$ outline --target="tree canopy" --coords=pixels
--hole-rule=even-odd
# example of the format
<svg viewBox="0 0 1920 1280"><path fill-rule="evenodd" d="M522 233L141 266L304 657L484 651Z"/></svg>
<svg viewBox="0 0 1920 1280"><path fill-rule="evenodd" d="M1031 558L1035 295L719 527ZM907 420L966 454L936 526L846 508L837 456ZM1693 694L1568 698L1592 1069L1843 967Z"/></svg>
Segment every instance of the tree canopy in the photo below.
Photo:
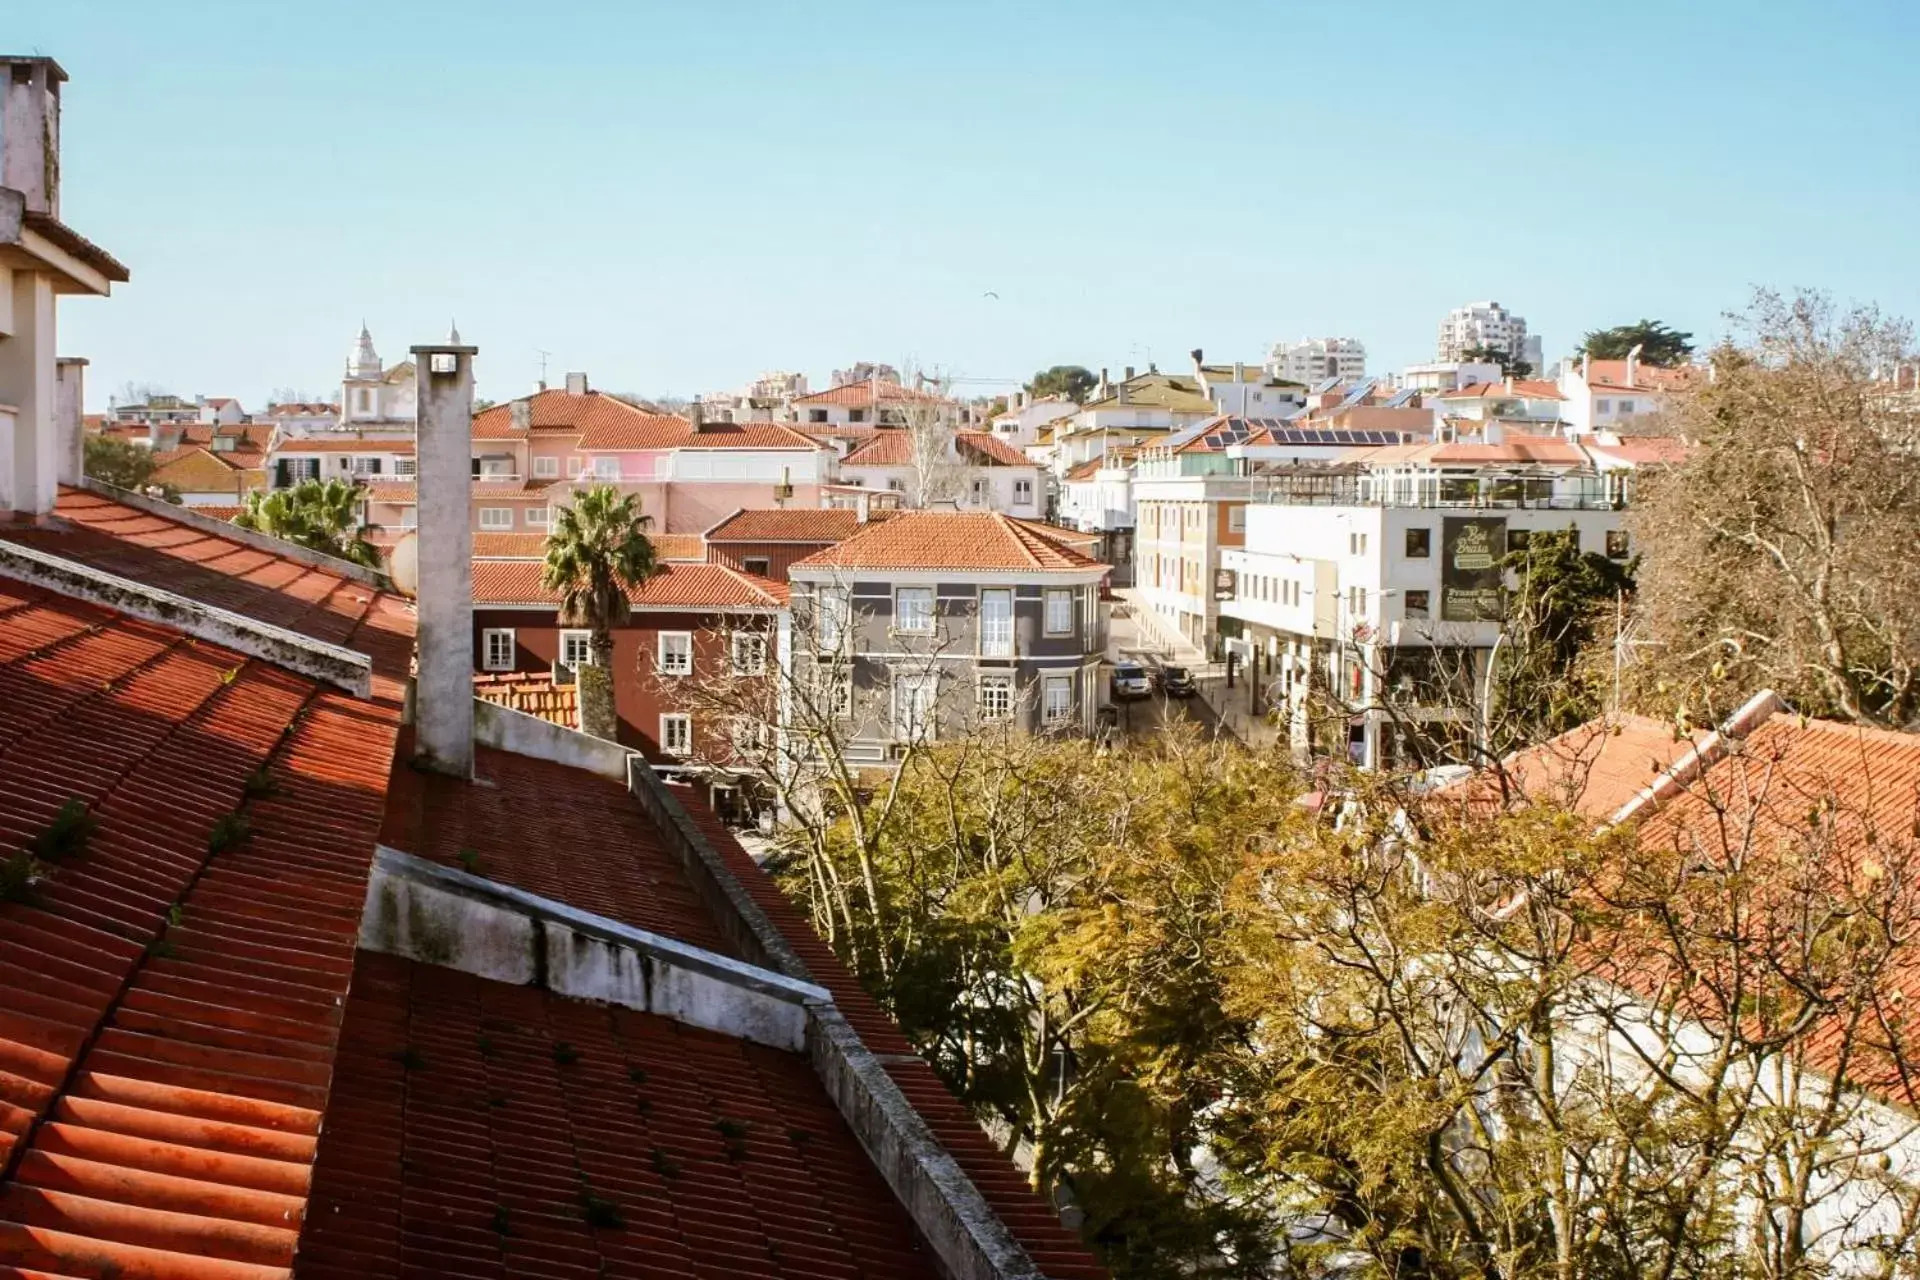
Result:
<svg viewBox="0 0 1920 1280"><path fill-rule="evenodd" d="M366 540L361 515L362 492L356 485L337 480L307 480L289 488L248 493L242 512L233 518L234 525L279 537L313 550L377 569L381 562L378 550Z"/></svg>
<svg viewBox="0 0 1920 1280"><path fill-rule="evenodd" d="M1472 346L1463 350L1460 357L1466 362L1498 364L1504 377L1523 378L1531 377L1534 372L1532 364L1516 353L1500 347L1486 346Z"/></svg>
<svg viewBox="0 0 1920 1280"><path fill-rule="evenodd" d="M1081 404L1099 383L1097 377L1087 369L1076 365L1056 365L1035 374L1026 389L1036 398L1057 397L1068 399Z"/></svg>
<svg viewBox="0 0 1920 1280"><path fill-rule="evenodd" d="M1739 340L1713 352L1714 377L1673 400L1664 416L1690 444L1683 463L1641 476L1627 520L1633 538L1652 552L1641 576L1636 669L1639 696L1654 708L1708 719L1760 688L1773 688L1807 713L1894 727L1920 726L1920 464L1920 420L1889 398L1875 378L1911 348L1910 330L1866 308L1839 312L1825 296L1761 294L1740 320Z"/></svg>
<svg viewBox="0 0 1920 1280"><path fill-rule="evenodd" d="M1691 332L1676 331L1660 321L1643 319L1635 323L1585 333L1580 353L1596 359L1624 359L1636 347L1641 347L1639 359L1650 365L1675 368L1689 362L1694 350Z"/></svg>
<svg viewBox="0 0 1920 1280"><path fill-rule="evenodd" d="M88 476L114 486L132 491L145 491L150 485L156 466L152 451L147 447L109 436L91 435L86 438L84 445L84 470ZM169 491L162 495L170 501L178 501L178 495Z"/></svg>
<svg viewBox="0 0 1920 1280"><path fill-rule="evenodd" d="M548 538L542 574L543 586L560 595L560 623L588 629L594 663L577 671L583 731L611 740L618 735L611 679L613 652L612 629L629 621L629 593L657 571L654 549L645 532L653 521L641 511L639 494L622 494L613 485L597 485L578 495L571 506L558 506Z"/></svg>

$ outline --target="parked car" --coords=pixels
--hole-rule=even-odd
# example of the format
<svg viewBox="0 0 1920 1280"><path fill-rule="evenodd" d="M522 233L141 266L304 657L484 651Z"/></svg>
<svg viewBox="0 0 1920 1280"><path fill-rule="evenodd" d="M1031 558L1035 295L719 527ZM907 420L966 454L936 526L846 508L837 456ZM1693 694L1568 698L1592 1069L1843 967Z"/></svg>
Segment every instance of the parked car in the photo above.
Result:
<svg viewBox="0 0 1920 1280"><path fill-rule="evenodd" d="M1197 691L1193 675L1188 668L1181 666L1167 666L1161 669L1160 682L1161 692L1167 697L1186 698L1193 696Z"/></svg>
<svg viewBox="0 0 1920 1280"><path fill-rule="evenodd" d="M1137 663L1122 663L1115 666L1111 679L1111 696L1116 701L1122 701L1146 698L1151 694L1151 684L1146 670Z"/></svg>

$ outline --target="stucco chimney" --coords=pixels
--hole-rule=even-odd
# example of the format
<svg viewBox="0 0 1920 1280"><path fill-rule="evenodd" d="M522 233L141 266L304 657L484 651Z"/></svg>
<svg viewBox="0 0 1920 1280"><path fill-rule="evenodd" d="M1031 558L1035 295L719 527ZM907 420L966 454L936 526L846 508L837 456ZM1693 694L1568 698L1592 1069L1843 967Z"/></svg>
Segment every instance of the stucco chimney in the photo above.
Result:
<svg viewBox="0 0 1920 1280"><path fill-rule="evenodd" d="M686 406L686 416L691 425L693 432L697 434L703 431L705 426L705 405L700 401L695 399Z"/></svg>
<svg viewBox="0 0 1920 1280"><path fill-rule="evenodd" d="M1590 383L1590 366L1591 358L1589 353L1583 353L1581 358L1580 371L1580 375L1583 383Z"/></svg>
<svg viewBox="0 0 1920 1280"><path fill-rule="evenodd" d="M474 347L443 344L412 347L418 379L417 419L417 673L414 700L416 765L460 777L471 776L473 764L471 458Z"/></svg>
<svg viewBox="0 0 1920 1280"><path fill-rule="evenodd" d="M1503 386L1505 393L1511 395L1514 391L1514 379L1511 375L1507 375L1503 381Z"/></svg>
<svg viewBox="0 0 1920 1280"><path fill-rule="evenodd" d="M84 379L88 359L76 357L59 357L56 362L55 403L54 411L57 436L55 463L58 483L77 487L84 476Z"/></svg>
<svg viewBox="0 0 1920 1280"><path fill-rule="evenodd" d="M25 211L59 217L59 168L60 86L68 77L55 61L44 57L0 58L0 182L0 186L22 192Z"/></svg>
<svg viewBox="0 0 1920 1280"><path fill-rule="evenodd" d="M1125 366L1123 369L1123 379L1129 381L1135 377L1135 366Z"/></svg>
<svg viewBox="0 0 1920 1280"><path fill-rule="evenodd" d="M1637 371L1640 357L1643 347L1637 343L1629 352L1626 358L1626 384L1630 387L1637 385Z"/></svg>
<svg viewBox="0 0 1920 1280"><path fill-rule="evenodd" d="M1102 367L1100 371L1099 381L1095 390L1095 399L1104 399L1112 394L1108 368Z"/></svg>
<svg viewBox="0 0 1920 1280"><path fill-rule="evenodd" d="M154 422L149 427L149 442L151 451L156 453L177 448L180 444L183 437L183 427L175 422Z"/></svg>
<svg viewBox="0 0 1920 1280"><path fill-rule="evenodd" d="M1132 389L1129 383L1123 381L1117 388L1118 403L1122 405L1130 405L1132 401Z"/></svg>
<svg viewBox="0 0 1920 1280"><path fill-rule="evenodd" d="M1234 365L1234 379L1236 386L1245 382L1245 364L1241 361L1236 361Z"/></svg>
<svg viewBox="0 0 1920 1280"><path fill-rule="evenodd" d="M587 375L583 370L565 374L565 390L568 395L586 395L589 389Z"/></svg>
<svg viewBox="0 0 1920 1280"><path fill-rule="evenodd" d="M869 494L862 490L855 497L856 523L861 524L869 523L871 510L871 502Z"/></svg>
<svg viewBox="0 0 1920 1280"><path fill-rule="evenodd" d="M509 407L511 429L518 431L526 431L530 429L531 423L531 401L526 399L512 401Z"/></svg>

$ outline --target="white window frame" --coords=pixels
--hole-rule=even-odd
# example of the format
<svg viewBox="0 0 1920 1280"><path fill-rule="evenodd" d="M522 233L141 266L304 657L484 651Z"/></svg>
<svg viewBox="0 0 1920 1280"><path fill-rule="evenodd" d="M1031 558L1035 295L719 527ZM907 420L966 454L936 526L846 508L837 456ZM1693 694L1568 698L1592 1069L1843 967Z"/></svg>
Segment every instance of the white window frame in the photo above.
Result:
<svg viewBox="0 0 1920 1280"><path fill-rule="evenodd" d="M694 667L694 650L692 633L687 631L662 631L657 635L656 658L656 670L661 676L681 677L692 676Z"/></svg>
<svg viewBox="0 0 1920 1280"><path fill-rule="evenodd" d="M1044 633L1049 636L1070 636L1073 632L1073 588L1046 588L1043 593ZM1060 615L1064 620L1063 625L1056 625L1056 603L1060 606Z"/></svg>
<svg viewBox="0 0 1920 1280"><path fill-rule="evenodd" d="M937 611L937 588L930 586L895 587L892 631L900 634L915 635L932 635L935 630L935 618ZM903 601L911 594L917 601L924 594L926 605L923 626L919 617L915 618L914 625L909 625L902 607Z"/></svg>
<svg viewBox="0 0 1920 1280"><path fill-rule="evenodd" d="M1015 681L1011 674L980 675L978 682L978 706L980 718L984 721L994 721L1007 719L1012 715L1015 698Z"/></svg>
<svg viewBox="0 0 1920 1280"><path fill-rule="evenodd" d="M596 480L617 482L621 477L620 459L616 456L599 455L593 458L593 475Z"/></svg>
<svg viewBox="0 0 1920 1280"><path fill-rule="evenodd" d="M394 457L394 476L415 476L417 472L416 458L404 457Z"/></svg>
<svg viewBox="0 0 1920 1280"><path fill-rule="evenodd" d="M569 455L566 464L566 477L570 479L577 479L581 477L582 465L581 458L576 455Z"/></svg>
<svg viewBox="0 0 1920 1280"><path fill-rule="evenodd" d="M685 713L666 713L659 716L659 732L658 741L662 754L684 758L692 753L692 717Z"/></svg>
<svg viewBox="0 0 1920 1280"><path fill-rule="evenodd" d="M979 609L979 652L983 658L1008 659L1016 656L1017 644L1016 599L1012 587L982 588ZM989 636L987 602L990 597L1005 600L1004 637ZM1003 627L995 626L994 631L1001 631Z"/></svg>
<svg viewBox="0 0 1920 1280"><path fill-rule="evenodd" d="M1246 525L1246 508L1242 505L1229 506L1227 528L1229 533L1244 533Z"/></svg>
<svg viewBox="0 0 1920 1280"><path fill-rule="evenodd" d="M559 631L557 652L560 665L574 669L593 664L592 641L592 632L586 629L563 629ZM570 661L568 656L570 648L576 644L579 646L580 658L576 661Z"/></svg>
<svg viewBox="0 0 1920 1280"><path fill-rule="evenodd" d="M514 527L514 507L482 507L479 511L479 524L482 531L496 532L501 531L511 531Z"/></svg>
<svg viewBox="0 0 1920 1280"><path fill-rule="evenodd" d="M730 638L729 652L731 671L736 675L764 675L766 671L766 636L761 632L750 630L736 630ZM749 657L743 662L743 642Z"/></svg>
<svg viewBox="0 0 1920 1280"><path fill-rule="evenodd" d="M851 588L843 586L823 586L817 589L815 605L816 646L820 652L835 652L850 639L848 633L852 625L852 605Z"/></svg>
<svg viewBox="0 0 1920 1280"><path fill-rule="evenodd" d="M1057 725L1071 721L1073 714L1073 677L1065 675L1048 675L1043 678L1042 718L1046 725ZM1064 702L1056 707L1056 694L1064 692Z"/></svg>
<svg viewBox="0 0 1920 1280"><path fill-rule="evenodd" d="M850 664L820 663L814 667L816 706L834 719L847 720L853 717L853 676Z"/></svg>
<svg viewBox="0 0 1920 1280"><path fill-rule="evenodd" d="M510 628L485 628L482 632L482 670L492 672L509 672L514 669L517 650L515 629ZM504 657L496 657L495 650L497 643L504 643L505 649Z"/></svg>
<svg viewBox="0 0 1920 1280"><path fill-rule="evenodd" d="M937 712L939 692L937 672L923 671L911 673L895 673L892 683L892 727L895 740L913 742L933 741L937 734ZM901 691L907 686L930 690L926 703L926 722L903 723Z"/></svg>
<svg viewBox="0 0 1920 1280"><path fill-rule="evenodd" d="M538 456L533 459L532 466L533 477L542 479L558 478L560 467L558 458L550 456Z"/></svg>
<svg viewBox="0 0 1920 1280"><path fill-rule="evenodd" d="M549 507L529 507L525 512L525 524L531 528L545 529L549 527L551 522L551 512Z"/></svg>
<svg viewBox="0 0 1920 1280"><path fill-rule="evenodd" d="M756 576L765 577L771 577L771 556L747 556L742 558L742 571ZM757 563L759 568L754 568Z"/></svg>
<svg viewBox="0 0 1920 1280"><path fill-rule="evenodd" d="M1013 483L1013 501L1015 505L1031 505L1033 501L1033 482L1028 479L1016 479Z"/></svg>

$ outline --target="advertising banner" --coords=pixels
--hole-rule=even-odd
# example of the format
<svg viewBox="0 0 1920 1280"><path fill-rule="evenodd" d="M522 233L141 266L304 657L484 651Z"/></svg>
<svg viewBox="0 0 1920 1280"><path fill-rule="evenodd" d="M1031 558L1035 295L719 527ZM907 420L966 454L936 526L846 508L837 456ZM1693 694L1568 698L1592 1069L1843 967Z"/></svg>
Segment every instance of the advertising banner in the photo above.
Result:
<svg viewBox="0 0 1920 1280"><path fill-rule="evenodd" d="M1443 519L1441 594L1441 617L1443 621L1468 622L1497 619L1501 616L1502 560L1505 553L1505 519L1496 517L1449 517Z"/></svg>

